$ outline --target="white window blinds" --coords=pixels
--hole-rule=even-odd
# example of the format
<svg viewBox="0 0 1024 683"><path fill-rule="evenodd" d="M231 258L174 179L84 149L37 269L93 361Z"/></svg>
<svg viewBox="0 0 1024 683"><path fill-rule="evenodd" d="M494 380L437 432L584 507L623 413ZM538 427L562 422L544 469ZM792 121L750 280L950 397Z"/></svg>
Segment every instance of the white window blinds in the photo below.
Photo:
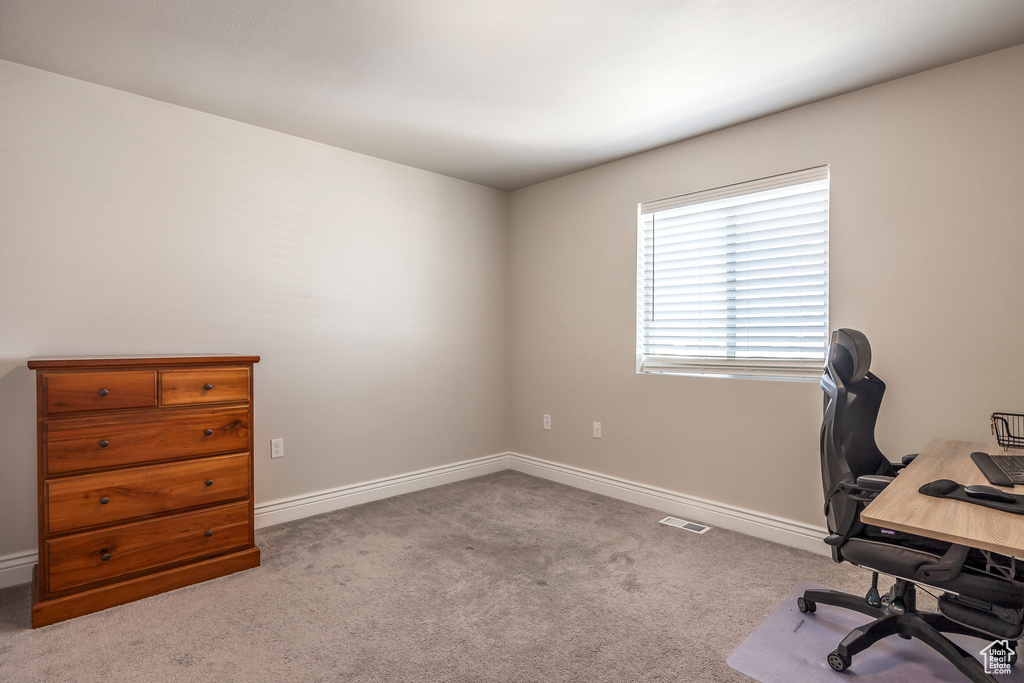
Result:
<svg viewBox="0 0 1024 683"><path fill-rule="evenodd" d="M784 378L817 377L821 375L828 339L828 264L829 180L828 167L821 167L641 204L638 231L638 371L754 376Z"/></svg>

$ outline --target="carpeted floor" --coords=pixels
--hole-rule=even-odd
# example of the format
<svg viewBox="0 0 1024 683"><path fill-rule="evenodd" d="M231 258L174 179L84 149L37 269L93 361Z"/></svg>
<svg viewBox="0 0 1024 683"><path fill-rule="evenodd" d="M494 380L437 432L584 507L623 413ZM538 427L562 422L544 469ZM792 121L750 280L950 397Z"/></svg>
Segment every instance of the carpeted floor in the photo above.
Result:
<svg viewBox="0 0 1024 683"><path fill-rule="evenodd" d="M820 556L716 528L702 536L658 524L659 512L510 471L500 473L288 523L256 532L264 562L259 568L33 631L29 629L29 586L0 590L0 681L174 681L543 682L750 681L727 666L726 658L799 583L806 581L860 593L867 589L867 573Z"/></svg>

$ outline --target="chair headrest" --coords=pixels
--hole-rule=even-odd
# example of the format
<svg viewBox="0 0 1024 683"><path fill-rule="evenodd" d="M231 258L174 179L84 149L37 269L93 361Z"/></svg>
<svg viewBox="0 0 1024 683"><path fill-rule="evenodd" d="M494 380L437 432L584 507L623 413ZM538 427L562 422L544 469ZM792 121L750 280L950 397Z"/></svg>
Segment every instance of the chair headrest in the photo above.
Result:
<svg viewBox="0 0 1024 683"><path fill-rule="evenodd" d="M864 334L856 330L841 328L833 332L829 349L829 360L839 379L843 384L848 385L858 382L866 376L870 368L871 360L871 350L869 342Z"/></svg>

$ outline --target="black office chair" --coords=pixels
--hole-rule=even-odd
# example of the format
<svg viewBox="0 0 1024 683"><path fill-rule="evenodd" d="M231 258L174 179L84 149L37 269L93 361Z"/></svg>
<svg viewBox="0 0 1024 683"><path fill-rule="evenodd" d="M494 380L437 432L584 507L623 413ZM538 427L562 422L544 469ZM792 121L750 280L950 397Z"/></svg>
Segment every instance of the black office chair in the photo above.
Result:
<svg viewBox="0 0 1024 683"><path fill-rule="evenodd" d="M920 639L947 659L971 681L995 682L975 657L941 634L946 633L973 636L987 641L1008 640L1013 652L1008 659L1013 663L1024 616L1024 572L1011 557L867 525L860 521L860 512L915 456L904 456L902 464L891 464L875 444L874 427L886 385L869 371L872 350L865 336L856 330L840 329L832 333L821 386L825 393L824 417L820 437L821 468L829 536L825 539L836 562L848 561L873 572L871 588L864 597L826 590L807 590L797 603L801 612L813 613L819 603L851 609L876 619L852 631L826 659L832 668L840 672L850 667L852 657L888 635ZM938 613L916 611L916 585L938 588ZM888 594L880 597L877 589L880 572L896 579Z"/></svg>

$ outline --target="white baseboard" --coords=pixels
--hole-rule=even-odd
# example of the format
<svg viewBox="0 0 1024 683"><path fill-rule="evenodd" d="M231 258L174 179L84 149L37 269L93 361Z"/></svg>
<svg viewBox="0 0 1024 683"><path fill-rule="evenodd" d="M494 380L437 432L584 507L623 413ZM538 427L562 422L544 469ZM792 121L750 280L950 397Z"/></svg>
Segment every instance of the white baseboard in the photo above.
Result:
<svg viewBox="0 0 1024 683"><path fill-rule="evenodd" d="M517 453L502 453L408 473L268 502L255 506L255 527L261 528L356 505L510 469L647 507L710 525L732 530L785 545L827 555L829 550L822 541L828 532L823 528L622 479ZM32 567L37 563L37 551L28 551L0 557L0 589L31 581Z"/></svg>
<svg viewBox="0 0 1024 683"><path fill-rule="evenodd" d="M310 516L454 482L508 469L508 453L502 453L409 473L268 502L255 506L255 527L261 528Z"/></svg>
<svg viewBox="0 0 1024 683"><path fill-rule="evenodd" d="M32 578L32 570L38 559L38 553L34 550L25 552L15 553L0 557L0 588L31 582Z"/></svg>
<svg viewBox="0 0 1024 683"><path fill-rule="evenodd" d="M668 513L694 521L735 531L759 538L829 556L829 549L822 541L829 534L824 527L819 527L692 496L583 469L540 459L517 453L509 453L510 469Z"/></svg>

